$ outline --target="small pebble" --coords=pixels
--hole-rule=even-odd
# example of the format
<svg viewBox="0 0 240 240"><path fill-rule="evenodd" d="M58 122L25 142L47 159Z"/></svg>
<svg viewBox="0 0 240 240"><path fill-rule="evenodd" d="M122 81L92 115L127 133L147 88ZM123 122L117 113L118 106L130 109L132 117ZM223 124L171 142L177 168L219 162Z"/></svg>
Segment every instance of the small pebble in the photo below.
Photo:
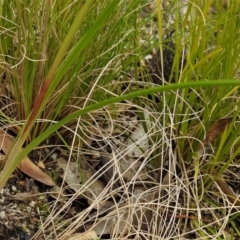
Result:
<svg viewBox="0 0 240 240"><path fill-rule="evenodd" d="M47 154L51 151L47 148L44 149L45 153L47 153Z"/></svg>
<svg viewBox="0 0 240 240"><path fill-rule="evenodd" d="M11 188L13 192L17 192L17 188L14 186L11 187Z"/></svg>
<svg viewBox="0 0 240 240"><path fill-rule="evenodd" d="M54 152L51 156L52 159L55 160L56 160L58 155L55 153Z"/></svg>

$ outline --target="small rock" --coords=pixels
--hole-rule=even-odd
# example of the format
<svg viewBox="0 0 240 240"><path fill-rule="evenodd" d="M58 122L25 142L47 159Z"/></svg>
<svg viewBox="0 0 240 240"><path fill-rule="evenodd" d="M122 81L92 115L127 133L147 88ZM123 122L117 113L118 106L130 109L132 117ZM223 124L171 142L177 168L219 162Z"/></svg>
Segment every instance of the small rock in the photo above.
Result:
<svg viewBox="0 0 240 240"><path fill-rule="evenodd" d="M55 160L57 159L58 155L57 153L53 153L51 156L52 159Z"/></svg>
<svg viewBox="0 0 240 240"><path fill-rule="evenodd" d="M14 192L17 192L17 188L15 186L11 186L11 190Z"/></svg>

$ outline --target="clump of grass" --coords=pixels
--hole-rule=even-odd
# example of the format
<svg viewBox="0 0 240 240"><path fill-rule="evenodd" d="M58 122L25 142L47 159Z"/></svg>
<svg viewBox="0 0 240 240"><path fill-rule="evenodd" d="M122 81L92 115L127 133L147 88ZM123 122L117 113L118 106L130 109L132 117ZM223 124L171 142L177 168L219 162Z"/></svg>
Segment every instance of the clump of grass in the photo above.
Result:
<svg viewBox="0 0 240 240"><path fill-rule="evenodd" d="M239 234L234 224L231 209L233 205L217 182L234 163L238 152L238 120L239 111L238 80L239 58L240 51L239 46L239 5L237 0L230 2L228 9L216 8L219 12L215 15L209 15L208 10L212 1L203 4L189 2L184 16L180 14L182 6L170 0L171 11L172 25L168 24L168 11L159 4L156 9L158 24L151 29L152 16L140 17L147 4L142 1L78 1L74 2L68 1L43 1L31 3L27 1L5 1L1 7L1 24L5 33L0 36L1 50L1 72L4 79L2 86L1 105L1 116L3 129L10 128L18 137L7 158L7 163L0 176L0 188L2 188L14 169L25 156L43 141L53 135L59 136L70 149L70 160L75 150L81 155L92 134L96 134L96 120L100 112L105 115L105 121L110 121L113 127L118 127L117 114L118 103L134 106L146 132L145 136L149 141L149 148L143 155L142 167L148 163L158 168L159 176L158 182L153 182L153 187L144 191L141 196L134 195L135 200L126 196L121 206L115 205L117 224L124 220L130 225L122 233L116 227L113 232L112 239L134 235L137 236L171 238L184 237L209 238L221 237L231 233L222 226L230 225L235 234ZM58 221L62 212L91 185L92 178L59 210L54 208L42 228L46 229L57 222L56 231L48 236L61 239L83 226L94 220L99 225L99 218L87 219L93 207L117 194L117 190L111 191L111 184L106 187L102 195L97 197L90 207L79 213L72 220ZM144 55L152 51L160 51L160 70L164 73L164 54L165 40L162 34L170 31L175 33L166 40L173 42L175 47L172 62L170 79L163 79L164 87L153 84L143 61ZM231 123L218 130L215 138L204 145L203 142L213 124L226 117L232 117ZM208 146L212 150L206 160L198 153L201 145L204 151ZM126 150L115 155L113 166L125 155ZM118 209L129 214L127 218L120 219ZM144 114L147 108L151 117L147 120ZM135 187L137 174L130 184ZM123 184L122 189L129 191L128 186ZM99 136L106 137L99 128ZM36 233L36 240L43 232ZM150 30L144 27L150 22ZM205 218L210 215L211 223ZM142 219L147 220L142 227ZM154 34L157 28L159 36ZM24 143L25 149L20 151ZM54 234L61 231L59 236ZM176 82L171 85L167 82Z"/></svg>
<svg viewBox="0 0 240 240"><path fill-rule="evenodd" d="M115 65L119 63L120 53L116 53L116 49L123 49L123 41L131 31L125 33L126 25L121 17L122 13L116 9L119 1L112 3L97 3L93 1L70 3L66 1L64 6L56 4L51 1L42 2L38 4L33 3L29 5L25 2L19 3L14 1L10 4L5 2L2 7L3 16L2 25L7 33L2 39L2 49L3 67L2 72L6 78L4 85L6 96L10 95L13 103L5 105L4 114L13 121L15 126L13 130L19 135L18 140L9 154L8 160L1 181L2 187L13 170L22 159L16 157L25 141L30 142L50 127L50 122L45 120L56 121L62 119L80 107L85 107L91 103L103 99L105 94L101 89L96 89L97 85L102 86L114 79L120 68ZM36 118L45 119L35 124ZM24 122L23 126L17 127L18 123ZM116 14L116 18L110 18L111 14ZM121 31L121 35L115 33ZM134 2L131 7L135 8ZM95 17L98 16L96 20L92 21Z"/></svg>

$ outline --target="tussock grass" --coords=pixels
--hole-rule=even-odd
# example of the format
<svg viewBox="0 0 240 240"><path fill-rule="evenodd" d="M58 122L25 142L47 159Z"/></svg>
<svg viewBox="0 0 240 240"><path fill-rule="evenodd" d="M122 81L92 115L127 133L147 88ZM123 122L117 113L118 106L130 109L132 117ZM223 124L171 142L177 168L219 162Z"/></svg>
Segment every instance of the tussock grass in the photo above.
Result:
<svg viewBox="0 0 240 240"><path fill-rule="evenodd" d="M85 5L80 1L73 2L69 1L42 1L38 2L20 1L4 2L1 8L1 24L3 33L0 37L1 72L4 77L1 87L1 117L4 128L10 128L20 139L13 148L11 162L6 165L0 178L3 184L21 159L46 139L54 136L69 149L69 162L77 161L81 169L84 159L103 149L92 142L101 140L103 145L112 148L108 163L101 171L95 172L81 186L77 192L69 196L62 203L59 197L50 209L48 217L43 220L41 227L32 239L65 239L74 232L92 230L106 232L113 239L233 239L239 238L238 221L238 199L233 203L217 180L231 184L232 177L239 181L238 173L239 131L239 45L239 4L237 0L231 1L227 9L222 8L218 3L215 7L217 14L212 14L207 11L214 0L201 5L201 1L193 2L183 5L170 1L168 6L147 9L151 14L146 12L147 3L143 1L119 1L114 4L109 1L98 2L86 1L90 5L89 10L83 11ZM162 79L163 87L153 83L145 60L145 55L160 50L160 70L163 74L167 63L163 54L167 41L172 41L175 47L172 61L170 79ZM85 197L90 204L70 218L64 217L73 202ZM109 169L113 169L111 179L98 194L93 190L97 180L105 174ZM206 142L209 138L209 131L214 124L227 117L231 117L231 121L215 130L212 139ZM38 109L35 104L39 97L39 92L45 81L51 79ZM150 167L149 174L151 178L146 180L139 177L146 166ZM86 15L79 25L74 25L80 10ZM26 146L22 152L13 153L18 143L21 147L24 142ZM142 128L142 133L138 139L134 138L135 129ZM130 162L126 169L120 169L121 161ZM36 113L30 122L29 117L36 109ZM126 180L128 172L131 172L130 179ZM153 19L153 15L158 18L156 23ZM129 161L133 154L135 161ZM108 206L110 200L115 203Z"/></svg>

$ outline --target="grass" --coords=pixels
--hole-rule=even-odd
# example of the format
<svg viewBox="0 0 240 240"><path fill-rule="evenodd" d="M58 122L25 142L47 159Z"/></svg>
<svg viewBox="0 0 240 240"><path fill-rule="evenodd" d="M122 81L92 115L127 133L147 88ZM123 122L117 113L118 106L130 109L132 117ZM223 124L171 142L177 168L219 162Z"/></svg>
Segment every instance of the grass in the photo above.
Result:
<svg viewBox="0 0 240 240"><path fill-rule="evenodd" d="M0 188L2 189L14 170L24 157L47 139L55 139L69 149L69 161L77 158L79 165L87 152L98 151L92 144L97 138L104 139L106 145L110 146L113 152L107 168L114 167L116 175L97 195L93 190L99 176L104 173L97 172L86 180L82 187L59 208L54 204L34 239L64 238L83 226L91 225L91 229L98 233L110 225L111 240L131 237L147 239L159 236L163 239L191 238L204 239L237 239L239 232L237 227L238 215L235 209L239 208L236 188L229 192L230 181L224 179L235 176L237 182L239 178L233 170L235 166L238 170L239 134L239 57L240 53L239 34L239 4L237 0L232 0L227 9L214 1L209 1L202 6L199 2L187 4L185 16L178 13L184 6L173 1L166 7L157 6L153 14L145 13L146 9L151 12L145 1L126 1L122 0L110 1L45 1L33 2L25 0L5 2L0 7L2 32L0 36L1 71L3 80L1 86L1 120L3 129L10 129L17 139L6 158L6 163L0 175ZM173 41L175 46L170 75L161 86L153 83L143 58L152 51L160 49L160 70L164 73L167 67L164 52L168 40ZM91 199L89 206L70 219L64 219L62 213L80 196ZM152 180L151 187L137 188L140 181L143 186L145 181L139 178L148 163L158 172L157 181ZM134 138L134 127L129 127L124 121L126 115L135 115L128 122L138 119L136 129L140 122L145 132L139 138ZM118 200L102 218L97 215L91 215L94 209L102 211L104 204L117 195ZM121 162L135 152L135 161L129 163L125 170L121 170ZM117 133L119 138L127 138L126 142L117 147L113 140ZM212 15L208 10L212 3L217 13ZM122 185L115 189L111 188L118 179ZM135 169L129 181L125 181L131 169ZM153 21L154 13L157 18L158 24ZM142 162L136 169L135 164ZM171 37L165 39L164 34ZM123 198L118 196L124 192Z"/></svg>

